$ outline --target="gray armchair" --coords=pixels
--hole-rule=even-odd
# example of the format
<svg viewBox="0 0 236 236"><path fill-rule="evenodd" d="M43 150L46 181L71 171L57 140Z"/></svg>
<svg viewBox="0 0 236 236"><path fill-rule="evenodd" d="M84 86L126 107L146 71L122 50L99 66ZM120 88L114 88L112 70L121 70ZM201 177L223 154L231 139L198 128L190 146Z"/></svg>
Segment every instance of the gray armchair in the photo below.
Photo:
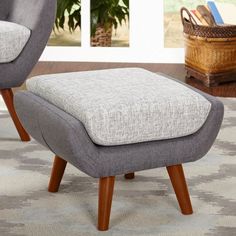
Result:
<svg viewBox="0 0 236 236"><path fill-rule="evenodd" d="M30 32L26 42L24 44L18 55L13 59L7 56L3 49L10 51L4 47L4 29L1 34L1 26L0 29L0 38L2 42L0 42L0 56L2 50L2 56L9 59L4 61L4 58L0 63L0 90L7 107L17 129L22 141L29 141L30 139L20 122L14 109L12 88L21 86L24 82L37 62L46 45L53 26L56 9L56 0L0 0L0 21L3 25L11 22L14 28L16 26L22 26ZM12 53L17 53L14 47L20 47L19 39L17 38L11 49ZM11 32L12 35L8 34L8 39L12 40L17 35ZM10 27L5 26L5 31Z"/></svg>

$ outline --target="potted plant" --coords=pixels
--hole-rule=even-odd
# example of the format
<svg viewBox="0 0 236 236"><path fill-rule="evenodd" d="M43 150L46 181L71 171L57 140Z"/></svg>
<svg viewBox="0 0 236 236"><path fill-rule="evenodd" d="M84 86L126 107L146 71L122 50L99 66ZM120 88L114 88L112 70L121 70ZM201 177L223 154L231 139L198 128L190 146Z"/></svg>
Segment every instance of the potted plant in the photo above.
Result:
<svg viewBox="0 0 236 236"><path fill-rule="evenodd" d="M67 22L70 32L74 32L77 27L81 27L81 1L79 0L57 0L57 11L56 16L55 25L58 30L61 28L64 29L64 25L67 18L65 17L68 16L68 22Z"/></svg>
<svg viewBox="0 0 236 236"><path fill-rule="evenodd" d="M123 21L126 21L127 17L129 17L129 0L91 0L91 46L95 46L110 47L111 45L112 30L113 26L116 30L118 26L119 23L121 26Z"/></svg>

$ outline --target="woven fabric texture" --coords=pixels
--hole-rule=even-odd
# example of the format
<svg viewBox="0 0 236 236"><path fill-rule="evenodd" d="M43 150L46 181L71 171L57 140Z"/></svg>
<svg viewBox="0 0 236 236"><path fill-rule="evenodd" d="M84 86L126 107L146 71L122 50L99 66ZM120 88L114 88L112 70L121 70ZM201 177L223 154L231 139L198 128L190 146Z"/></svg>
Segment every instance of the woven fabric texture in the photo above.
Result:
<svg viewBox="0 0 236 236"><path fill-rule="evenodd" d="M27 89L50 102L73 116L82 122L94 143L105 146L127 144L158 140L177 138L189 135L194 133L201 128L208 116L212 104L200 94L181 84L165 77L142 69L134 68L127 68L125 69L117 69L83 72L70 73L54 75L45 75L33 78L27 81Z"/></svg>
<svg viewBox="0 0 236 236"><path fill-rule="evenodd" d="M0 63L7 63L15 60L19 55L23 49L30 37L31 31L27 28L24 26L18 24L5 21L0 21Z"/></svg>

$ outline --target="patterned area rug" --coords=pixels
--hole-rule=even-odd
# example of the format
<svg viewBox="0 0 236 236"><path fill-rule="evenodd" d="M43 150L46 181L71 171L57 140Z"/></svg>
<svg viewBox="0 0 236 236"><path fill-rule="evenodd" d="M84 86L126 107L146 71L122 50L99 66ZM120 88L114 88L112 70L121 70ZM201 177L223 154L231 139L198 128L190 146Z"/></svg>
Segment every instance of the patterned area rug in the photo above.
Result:
<svg viewBox="0 0 236 236"><path fill-rule="evenodd" d="M97 180L87 176L70 165L67 166L66 172L59 192L55 194L46 192L53 158L53 154L33 140L29 143L20 142L9 116L0 100L0 236L26 235L51 236L75 236L110 235L114 236L127 235L131 236L148 235L194 236L207 235L231 236L236 235L236 99L222 99L225 105L225 115L224 122L215 144L207 155L199 161L184 165L194 210L194 214L190 216L181 216L174 193L166 172L165 168L156 169L137 173L135 180L127 181L121 176L117 177L115 188L110 226L110 231L103 233L96 231L97 199L97 193L98 187Z"/></svg>

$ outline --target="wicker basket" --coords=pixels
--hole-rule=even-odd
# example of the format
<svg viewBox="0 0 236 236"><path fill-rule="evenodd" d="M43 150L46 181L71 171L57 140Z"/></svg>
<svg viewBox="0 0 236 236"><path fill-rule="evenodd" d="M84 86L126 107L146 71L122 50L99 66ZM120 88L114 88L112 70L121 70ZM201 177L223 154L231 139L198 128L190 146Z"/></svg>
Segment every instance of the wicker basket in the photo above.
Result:
<svg viewBox="0 0 236 236"><path fill-rule="evenodd" d="M187 72L187 77L193 77L197 79L202 81L207 86L213 86L217 85L221 83L232 81L236 81L236 26L216 26L212 27L197 25L194 19L186 8L182 8L181 11L182 22L184 27L185 47L185 64ZM186 12L189 17L189 19L184 18L184 12Z"/></svg>
<svg viewBox="0 0 236 236"><path fill-rule="evenodd" d="M108 28L110 29L104 29L106 28L102 26L98 26L96 29L95 35L92 37L91 38L91 46L94 47L111 47L111 45L112 39L111 41L112 35L112 27Z"/></svg>

